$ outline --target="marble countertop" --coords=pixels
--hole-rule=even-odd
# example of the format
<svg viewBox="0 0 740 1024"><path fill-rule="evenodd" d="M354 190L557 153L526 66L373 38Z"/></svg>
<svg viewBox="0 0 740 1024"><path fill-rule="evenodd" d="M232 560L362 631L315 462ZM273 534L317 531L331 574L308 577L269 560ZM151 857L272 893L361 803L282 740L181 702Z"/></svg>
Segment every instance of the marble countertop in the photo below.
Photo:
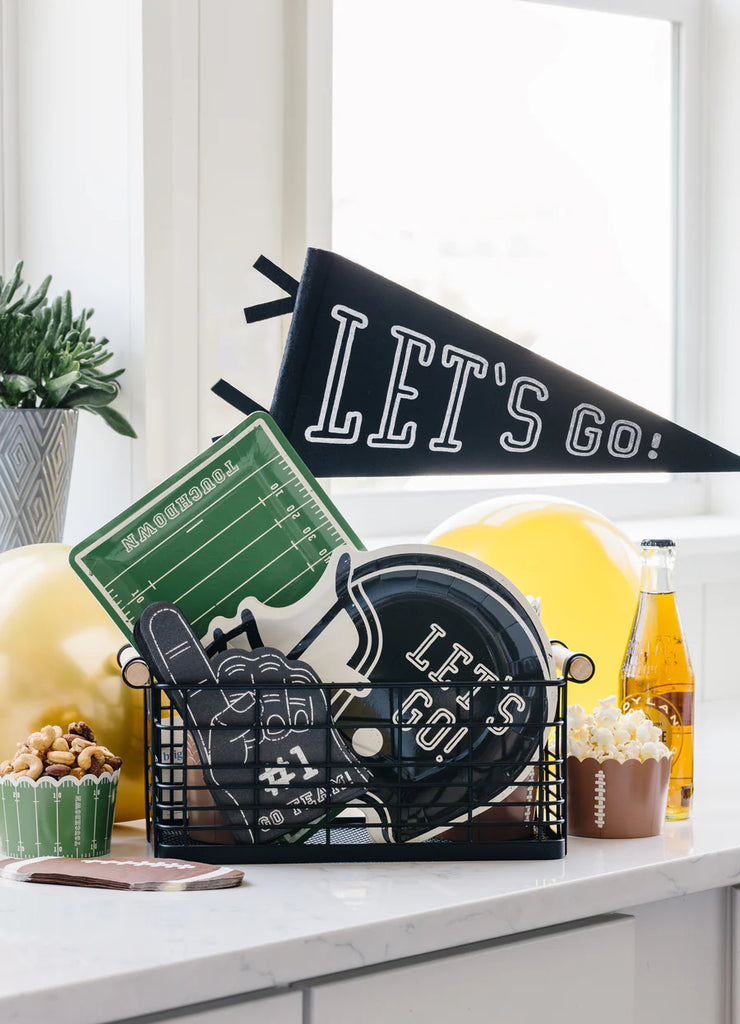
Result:
<svg viewBox="0 0 740 1024"><path fill-rule="evenodd" d="M714 702L697 707L696 798L690 821L666 824L662 836L635 840L591 840L569 837L567 857L553 861L291 865L246 865L244 886L234 889L188 893L122 892L0 881L0 1021L28 1024L59 1018L59 999L72 1008L77 1024L114 1020L231 995L268 989L315 977L409 957L712 888L740 884L740 788L733 779L738 766L731 755L740 722L740 702ZM147 856L142 823L115 826L112 857Z"/></svg>

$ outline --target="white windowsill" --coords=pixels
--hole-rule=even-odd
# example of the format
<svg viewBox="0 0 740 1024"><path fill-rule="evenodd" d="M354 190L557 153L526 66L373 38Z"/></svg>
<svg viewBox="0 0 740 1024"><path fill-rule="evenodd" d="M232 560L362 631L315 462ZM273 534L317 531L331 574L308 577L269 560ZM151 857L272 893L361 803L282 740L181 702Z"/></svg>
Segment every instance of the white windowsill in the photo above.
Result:
<svg viewBox="0 0 740 1024"><path fill-rule="evenodd" d="M677 546L677 576L680 584L692 585L740 580L740 518L716 515L698 515L693 516L644 520L640 519L620 521L618 524L635 543L659 530L662 535L675 539Z"/></svg>
<svg viewBox="0 0 740 1024"><path fill-rule="evenodd" d="M740 517L712 515L697 515L684 517L619 520L616 524L637 544L648 536L672 537L677 545L677 574L679 583L683 586L740 580ZM377 548L400 543L423 543L425 538L418 534L386 534L366 535L362 537L368 548Z"/></svg>

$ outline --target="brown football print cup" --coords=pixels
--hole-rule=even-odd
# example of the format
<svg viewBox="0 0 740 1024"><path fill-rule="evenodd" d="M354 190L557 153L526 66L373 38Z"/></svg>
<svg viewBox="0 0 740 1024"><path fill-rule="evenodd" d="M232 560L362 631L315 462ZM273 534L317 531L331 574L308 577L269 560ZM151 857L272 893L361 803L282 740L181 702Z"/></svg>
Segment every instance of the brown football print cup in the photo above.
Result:
<svg viewBox="0 0 740 1024"><path fill-rule="evenodd" d="M622 763L611 759L600 762L590 757L580 760L574 757L567 757L567 830L570 835L591 838L625 839L661 835L666 813L671 758L649 759L643 762L631 758Z"/></svg>

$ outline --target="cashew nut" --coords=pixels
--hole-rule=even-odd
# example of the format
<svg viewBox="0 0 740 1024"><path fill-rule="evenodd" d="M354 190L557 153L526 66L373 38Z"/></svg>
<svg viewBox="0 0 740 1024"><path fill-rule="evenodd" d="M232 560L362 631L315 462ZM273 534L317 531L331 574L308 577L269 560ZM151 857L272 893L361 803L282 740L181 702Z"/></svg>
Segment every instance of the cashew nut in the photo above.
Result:
<svg viewBox="0 0 740 1024"><path fill-rule="evenodd" d="M70 748L69 743L64 738L60 736L53 743L51 749L55 751L68 751Z"/></svg>
<svg viewBox="0 0 740 1024"><path fill-rule="evenodd" d="M21 753L13 762L13 771L18 772L27 768L27 774L33 779L38 779L43 770L43 763L40 757L32 753Z"/></svg>
<svg viewBox="0 0 740 1024"><path fill-rule="evenodd" d="M49 749L57 737L54 727L50 725L46 725L39 731L30 734L27 741L30 746L42 753Z"/></svg>
<svg viewBox="0 0 740 1024"><path fill-rule="evenodd" d="M91 766L93 756L103 761L107 755L102 747L96 745L92 745L86 747L79 752L77 756L77 762L79 767L85 770L89 770Z"/></svg>
<svg viewBox="0 0 740 1024"><path fill-rule="evenodd" d="M47 761L53 764L74 765L76 757L73 751L52 750L47 753Z"/></svg>

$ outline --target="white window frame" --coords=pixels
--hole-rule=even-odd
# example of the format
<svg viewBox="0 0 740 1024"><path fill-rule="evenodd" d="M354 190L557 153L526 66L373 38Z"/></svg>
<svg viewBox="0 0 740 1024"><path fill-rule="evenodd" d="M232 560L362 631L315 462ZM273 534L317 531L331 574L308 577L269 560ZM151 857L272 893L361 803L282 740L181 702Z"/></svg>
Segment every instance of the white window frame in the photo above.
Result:
<svg viewBox="0 0 740 1024"><path fill-rule="evenodd" d="M308 245L331 248L331 102L332 0L137 0L131 3L131 288L131 324L125 384L140 437L131 447L131 476L120 487L122 505L190 459L217 433L238 421L238 415L210 394L209 387L222 374L268 405L289 319L245 326L240 307L269 298L271 286L250 268L261 252L298 277ZM679 45L675 71L680 113L675 132L679 173L674 187L678 230L676 267L677 421L708 438L707 353L704 336L705 193L704 0L559 0L560 5L671 20ZM617 519L699 515L708 512L711 478L679 475L668 485L654 477L628 483L613 475L604 482L583 475L564 482L543 476L534 479L513 475L502 487L481 486L421 491L393 487L347 494L335 487L336 500L366 542L389 536L421 537L453 512L489 497L532 490L570 497ZM13 143L20 115L14 104L14 25L18 12L14 0L0 0L3 91L0 130L4 223L0 229L6 260L15 247L17 210L33 201L27 181L18 173ZM227 333L250 360L248 375L228 361ZM728 432L732 437L734 409L728 409ZM246 58L236 42L250 43ZM236 41L226 53L224 39ZM715 346L724 344L715 328ZM556 0L518 0L551 4Z"/></svg>
<svg viewBox="0 0 740 1024"><path fill-rule="evenodd" d="M704 91L703 72L704 22L702 0L518 0L671 21L674 35L674 201L675 245L674 252L676 373L675 378L676 422L700 434L706 434L706 346L703 338L705 185ZM312 0L298 6L286 0L284 156L292 170L285 187L284 265L297 274L307 245L331 248L331 112L332 0ZM707 512L709 487L700 475L678 475L671 478L600 476L560 478L513 476L500 485L449 489L407 490L389 485L387 489L335 493L336 501L364 537L423 535L457 510L493 497L534 491L580 501L616 519L640 519L698 515Z"/></svg>

